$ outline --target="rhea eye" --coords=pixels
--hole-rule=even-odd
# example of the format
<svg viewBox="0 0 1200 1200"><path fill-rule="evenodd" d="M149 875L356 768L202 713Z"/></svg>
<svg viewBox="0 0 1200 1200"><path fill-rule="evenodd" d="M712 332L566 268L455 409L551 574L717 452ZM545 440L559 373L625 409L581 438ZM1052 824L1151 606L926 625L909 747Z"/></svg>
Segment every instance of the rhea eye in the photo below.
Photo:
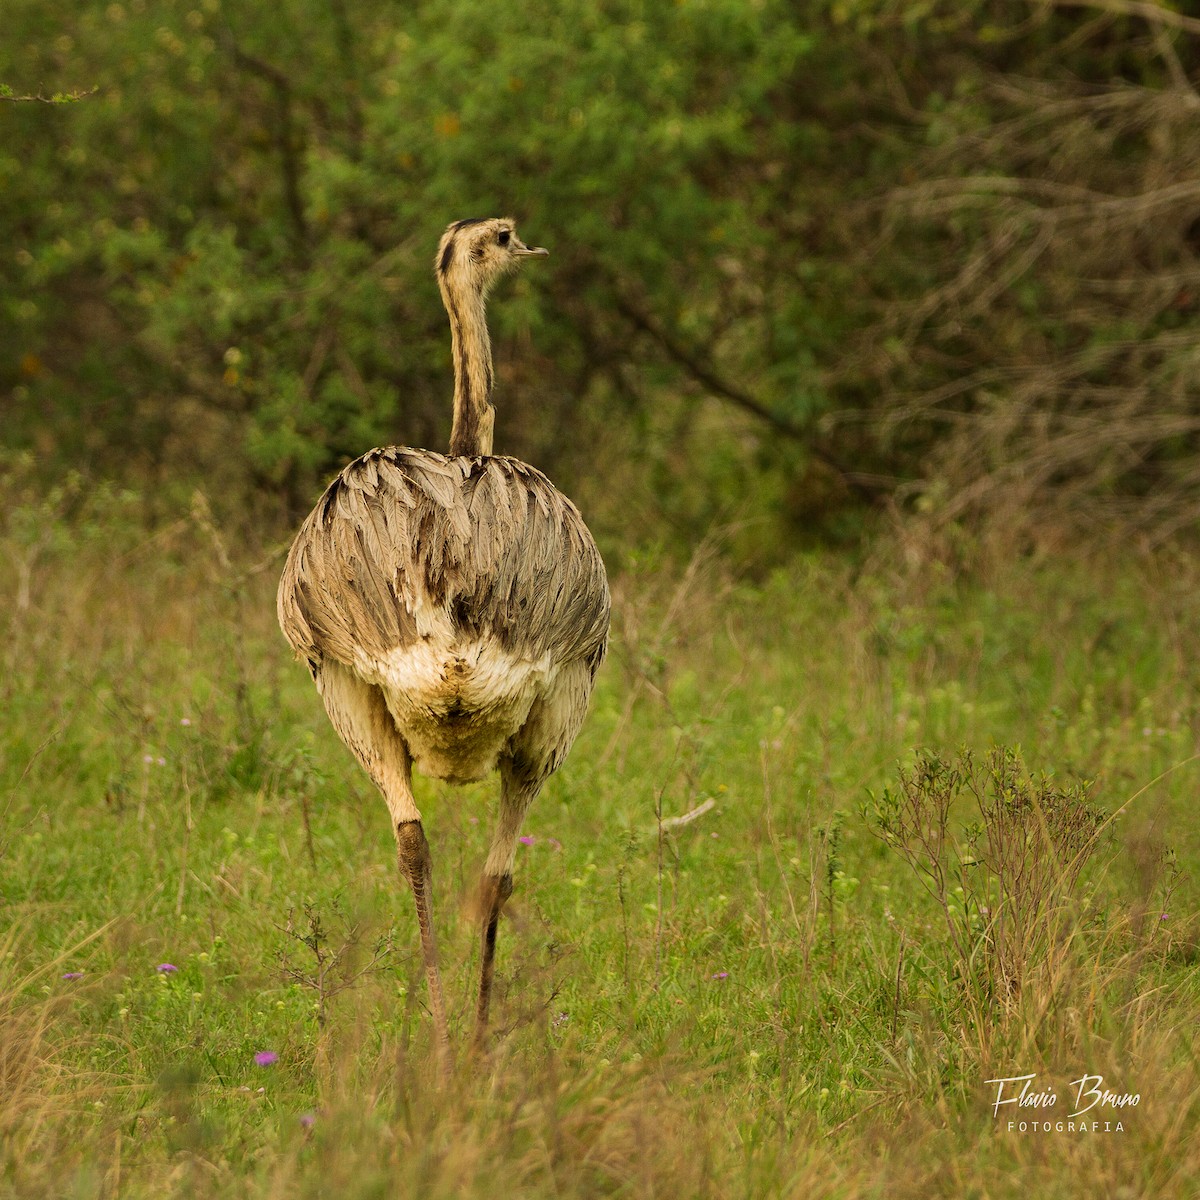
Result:
<svg viewBox="0 0 1200 1200"><path fill-rule="evenodd" d="M501 230L498 235L498 241L501 246L505 246L509 244L511 235L509 230Z"/></svg>

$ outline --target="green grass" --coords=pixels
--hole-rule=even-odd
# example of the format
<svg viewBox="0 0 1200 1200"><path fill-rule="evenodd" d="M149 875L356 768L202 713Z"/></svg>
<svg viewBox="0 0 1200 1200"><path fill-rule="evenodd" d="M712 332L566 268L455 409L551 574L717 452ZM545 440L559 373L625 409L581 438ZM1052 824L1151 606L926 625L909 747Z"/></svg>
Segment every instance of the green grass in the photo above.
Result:
<svg viewBox="0 0 1200 1200"><path fill-rule="evenodd" d="M0 1196L827 1196L1184 1195L1200 1186L1200 1086L1192 1040L1200 993L1196 972L1200 686L1200 577L1188 558L1015 560L962 581L936 564L853 570L833 555L812 554L766 580L742 582L703 549L689 566L635 557L615 583L615 637L583 735L531 814L500 936L495 1050L484 1064L462 1061L450 1087L436 1086L412 903L399 877L384 804L331 731L305 670L291 661L273 620L278 551L229 545L201 505L147 534L129 497L36 501L10 481L0 548L0 807ZM1017 997L986 997L957 969L940 910L863 814L922 746L948 754L1018 745L1027 765L1064 783L1085 777L1111 822L1072 894L1048 897L1055 923ZM432 848L441 961L460 1049L469 1033L478 949L470 903L488 843L492 788L417 783ZM1067 1083L1087 1071L1142 1098L1118 1134L1011 1134L992 1116L990 1077L1033 1072L1059 1092L1056 1120L1070 1111ZM326 983L322 1028L308 920L323 924L322 954L342 954ZM658 823L711 800L711 810L660 840Z"/></svg>

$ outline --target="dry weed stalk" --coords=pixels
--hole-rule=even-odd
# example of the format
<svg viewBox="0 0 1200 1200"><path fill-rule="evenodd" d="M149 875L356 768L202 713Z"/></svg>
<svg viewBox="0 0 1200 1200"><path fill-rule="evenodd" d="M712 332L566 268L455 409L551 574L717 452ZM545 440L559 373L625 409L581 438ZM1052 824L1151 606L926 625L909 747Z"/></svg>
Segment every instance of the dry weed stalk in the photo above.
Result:
<svg viewBox="0 0 1200 1200"><path fill-rule="evenodd" d="M1051 995L1063 964L1063 952L1073 936L1080 905L1077 887L1081 872L1095 849L1105 818L1091 803L1087 783L1061 787L1045 776L1031 777L1013 749L999 748L989 753L983 767L966 751L950 762L933 753L922 753L913 767L900 770L898 790L886 789L864 814L873 832L904 859L941 910L958 982L975 1022L987 1021L993 1011L1014 1011L1032 977ZM966 808L972 818L957 837L951 821Z"/></svg>
<svg viewBox="0 0 1200 1200"><path fill-rule="evenodd" d="M352 988L364 977L380 970L392 951L390 935L378 939L364 965L356 960L361 938L361 928L353 923L338 942L332 937L315 906L306 902L303 906L303 922L298 925L294 912L289 912L286 925L275 926L291 939L308 950L310 960L299 966L286 948L279 953L280 966L285 977L314 993L318 1026L323 1032L326 1028L330 1004L338 994Z"/></svg>

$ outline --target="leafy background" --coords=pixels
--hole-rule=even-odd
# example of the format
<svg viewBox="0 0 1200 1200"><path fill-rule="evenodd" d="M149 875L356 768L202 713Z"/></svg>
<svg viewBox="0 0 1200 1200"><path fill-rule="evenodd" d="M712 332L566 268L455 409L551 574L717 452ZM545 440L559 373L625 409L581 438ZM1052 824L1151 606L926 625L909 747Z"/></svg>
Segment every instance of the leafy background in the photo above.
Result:
<svg viewBox="0 0 1200 1200"><path fill-rule="evenodd" d="M621 541L695 537L719 517L755 518L746 551L854 532L872 511L919 503L938 525L1034 507L1064 520L1128 520L1154 540L1194 521L1199 469L1194 331L1200 284L1196 18L1120 4L682 1L678 3L374 4L327 0L82 3L70 13L30 0L8 4L0 76L16 94L96 88L78 103L2 105L0 373L7 441L34 448L44 462L160 481L219 479L232 507L254 498L293 518L336 465L378 441L441 446L448 436L447 336L428 260L442 227L460 216L507 212L554 256L507 287L492 316L500 375L500 448L543 464Z"/></svg>

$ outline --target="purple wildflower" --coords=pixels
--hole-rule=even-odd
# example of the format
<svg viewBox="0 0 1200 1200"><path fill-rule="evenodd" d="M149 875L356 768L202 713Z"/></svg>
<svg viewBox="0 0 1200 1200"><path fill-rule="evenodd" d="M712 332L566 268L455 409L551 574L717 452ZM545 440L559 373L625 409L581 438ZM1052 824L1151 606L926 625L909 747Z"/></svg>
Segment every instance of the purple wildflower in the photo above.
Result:
<svg viewBox="0 0 1200 1200"><path fill-rule="evenodd" d="M1164 912L1160 916L1159 921L1165 921L1169 919L1169 913Z"/></svg>
<svg viewBox="0 0 1200 1200"><path fill-rule="evenodd" d="M82 978L86 972L80 971L73 971L62 974L61 978L64 980L76 980Z"/></svg>
<svg viewBox="0 0 1200 1200"><path fill-rule="evenodd" d="M554 849L558 851L562 851L562 843L557 839L549 836L547 839L548 844Z"/></svg>
<svg viewBox="0 0 1200 1200"><path fill-rule="evenodd" d="M306 1129L311 1129L315 1124L317 1119L314 1113L304 1113L299 1118L299 1122L302 1127Z"/></svg>
<svg viewBox="0 0 1200 1200"><path fill-rule="evenodd" d="M176 973L179 968L175 965L171 963L161 963L155 968L158 973L166 975Z"/></svg>
<svg viewBox="0 0 1200 1200"><path fill-rule="evenodd" d="M180 726L190 726L192 723L190 718L185 717L180 719Z"/></svg>
<svg viewBox="0 0 1200 1200"><path fill-rule="evenodd" d="M531 835L523 835L518 838L518 840L521 844L529 846L535 844L536 838Z"/></svg>
<svg viewBox="0 0 1200 1200"><path fill-rule="evenodd" d="M254 1057L254 1062L259 1066L264 1067L274 1065L278 1060L278 1054L273 1051L267 1050L256 1053Z"/></svg>
<svg viewBox="0 0 1200 1200"><path fill-rule="evenodd" d="M729 973L726 971L720 971L709 976L713 980L722 980L728 978Z"/></svg>

